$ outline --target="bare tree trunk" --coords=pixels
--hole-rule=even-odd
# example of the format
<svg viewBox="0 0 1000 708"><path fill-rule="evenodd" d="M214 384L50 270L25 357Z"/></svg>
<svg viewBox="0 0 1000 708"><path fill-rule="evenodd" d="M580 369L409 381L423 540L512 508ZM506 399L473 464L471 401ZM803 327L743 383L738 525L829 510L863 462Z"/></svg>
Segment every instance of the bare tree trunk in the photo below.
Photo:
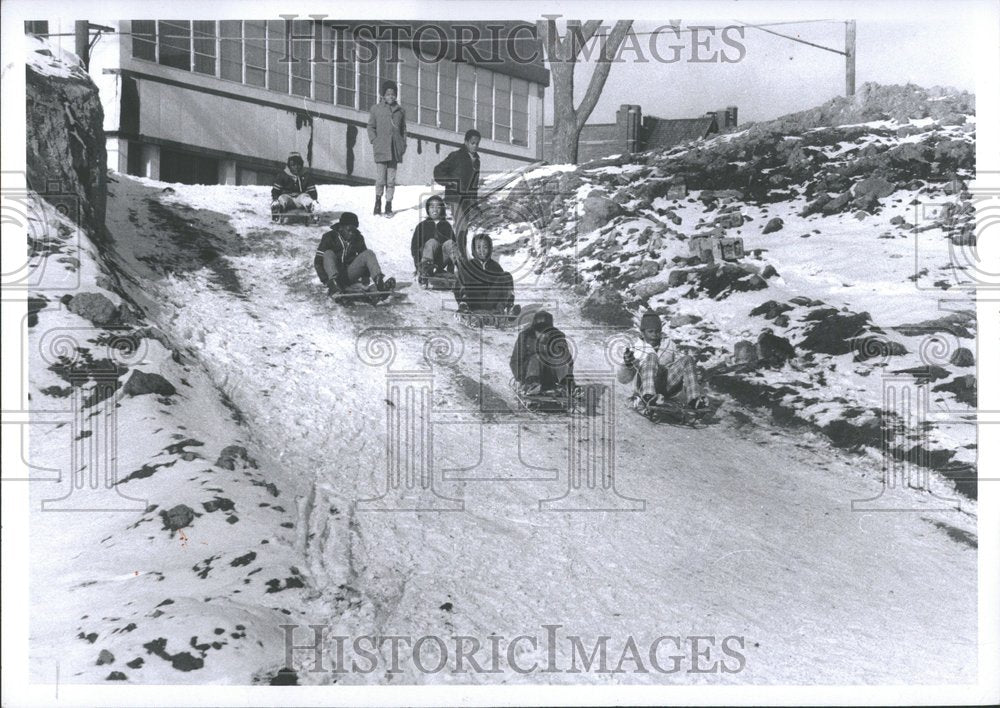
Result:
<svg viewBox="0 0 1000 708"><path fill-rule="evenodd" d="M539 31L548 57L553 95L553 121L552 154L548 161L556 163L577 163L579 138L584 125L594 109L602 91L610 71L612 61L631 28L632 20L618 20L609 35L600 37L601 47L596 66L585 95L579 106L574 105L574 72L579 55L586 45L602 27L601 21L591 20L582 25L578 22L568 21L566 36L561 38L553 18L540 22Z"/></svg>

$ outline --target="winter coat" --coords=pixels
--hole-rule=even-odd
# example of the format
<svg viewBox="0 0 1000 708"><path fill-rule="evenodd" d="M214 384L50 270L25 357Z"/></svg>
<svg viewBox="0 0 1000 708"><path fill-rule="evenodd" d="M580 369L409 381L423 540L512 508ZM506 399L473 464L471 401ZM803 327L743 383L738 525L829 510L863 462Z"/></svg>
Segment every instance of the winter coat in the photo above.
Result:
<svg viewBox="0 0 1000 708"><path fill-rule="evenodd" d="M565 365L572 374L573 361L565 333L551 326L539 332L530 325L519 332L509 363L511 371L516 381L523 384L528 373L529 360L535 356L540 356L545 369L551 369ZM543 385L557 384L559 381L542 381ZM544 370L542 378L546 378ZM544 338L543 342L538 341Z"/></svg>
<svg viewBox="0 0 1000 708"><path fill-rule="evenodd" d="M411 251L415 267L419 266L424 248L429 239L437 239L442 246L446 241L455 239L455 235L451 224L445 219L436 222L429 217L419 223L415 229L411 241Z"/></svg>
<svg viewBox="0 0 1000 708"><path fill-rule="evenodd" d="M315 262L317 270L320 274L320 279L324 281L323 274L328 278L334 278L340 288L347 287L347 269L351 262L367 249L365 241L361 233L355 227L340 225L336 225L323 235L316 253ZM324 254L328 251L332 252L334 262L335 272L330 274L324 266Z"/></svg>
<svg viewBox="0 0 1000 708"><path fill-rule="evenodd" d="M314 180L309 174L304 172L302 175L296 176L286 167L276 178L272 186L271 195L272 201L285 194L293 196L297 196L303 193L307 193L313 200L318 200L318 196Z"/></svg>
<svg viewBox="0 0 1000 708"><path fill-rule="evenodd" d="M478 195L480 168L480 160L478 153L474 155L463 147L452 152L434 168L434 181L446 188L444 199L448 201L455 201L461 199L476 199Z"/></svg>
<svg viewBox="0 0 1000 708"><path fill-rule="evenodd" d="M405 110L398 102L390 106L381 100L372 107L367 126L368 139L372 145L375 162L401 162L407 146L406 139L407 131Z"/></svg>

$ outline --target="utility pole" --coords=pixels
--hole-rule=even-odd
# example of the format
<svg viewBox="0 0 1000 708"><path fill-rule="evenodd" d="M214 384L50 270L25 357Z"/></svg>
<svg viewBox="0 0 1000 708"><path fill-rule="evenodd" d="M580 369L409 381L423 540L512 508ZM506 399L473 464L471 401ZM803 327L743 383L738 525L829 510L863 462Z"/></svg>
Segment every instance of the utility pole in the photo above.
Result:
<svg viewBox="0 0 1000 708"><path fill-rule="evenodd" d="M91 42L90 41L90 23L86 20L77 20L75 23L75 51L81 62L85 70L89 70Z"/></svg>
<svg viewBox="0 0 1000 708"><path fill-rule="evenodd" d="M847 20L845 28L845 53L846 75L846 96L855 96L856 47L856 20Z"/></svg>

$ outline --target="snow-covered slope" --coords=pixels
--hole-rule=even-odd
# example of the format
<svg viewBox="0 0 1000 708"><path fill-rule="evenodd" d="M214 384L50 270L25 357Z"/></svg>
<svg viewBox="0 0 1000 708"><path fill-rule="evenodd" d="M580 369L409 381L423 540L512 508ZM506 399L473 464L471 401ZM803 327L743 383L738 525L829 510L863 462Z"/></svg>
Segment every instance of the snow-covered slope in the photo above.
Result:
<svg viewBox="0 0 1000 708"><path fill-rule="evenodd" d="M310 639L309 623L327 625L331 636L399 635L475 638L484 647L499 636L498 673L454 672L455 652L443 672L425 673L407 657L394 673L388 644L374 672L310 672L311 651L296 652L294 668L301 683L625 682L906 683L970 681L976 673L976 578L975 503L908 489L882 490L878 458L844 456L812 432L786 432L741 412L732 401L720 424L700 430L654 425L624 409L621 389L608 390L601 405L619 411L609 428L572 432L562 420L518 413L507 383L514 332L462 330L451 318L449 295L411 288L408 302L397 307L342 309L325 298L310 265L321 228L270 224L265 188L166 186L117 174L108 201L108 240L97 253L81 233L75 257L88 275L82 290L106 295L148 348L141 370L162 374L177 393L130 396L122 388L97 416L117 415L119 486L147 510L67 515L32 512L32 672L45 678L58 660L63 680L157 683L266 681L286 664L281 624L298 624L297 644ZM387 373L433 384L420 423L434 425L431 451L436 496L421 499L453 510L373 512L364 502L387 491L387 432L395 399ZM738 673L693 673L689 642L676 675L638 670L632 659L619 662L631 636L644 649L660 635L738 637L746 663ZM606 377L608 330L582 318L579 299L544 273L519 286L523 303L548 306L573 340L581 379ZM404 210L392 221L369 216L371 189L324 186L319 193L324 208L358 212L362 231L390 274L410 280L409 240L418 212ZM614 450L616 495L607 494L599 476L582 512L539 503L568 495L571 449ZM32 404L41 408L57 403L58 373L37 353L31 363ZM53 326L91 326L71 309L46 301L31 332L34 351ZM608 671L567 672L575 652L569 634L589 648L608 635ZM32 437L33 462L67 469L68 441L56 434ZM852 512L852 500L874 499L906 512ZM397 208L417 206L426 190L411 186L397 190ZM512 666L546 665L552 655L562 673L518 672ZM395 360L386 362L386 340L366 337L377 327L394 342ZM158 516L183 504L198 515ZM551 646L542 625L562 625ZM501 258L512 269L521 261L515 252ZM188 522L171 532L170 518Z"/></svg>
<svg viewBox="0 0 1000 708"><path fill-rule="evenodd" d="M709 367L731 365L737 343L756 344L766 328L796 347L798 358L789 364L756 368L715 378L714 386L783 418L823 431L840 447L881 450L886 430L890 454L949 476L963 494L975 496L975 345L974 198L967 183L974 176L975 132L974 100L968 93L866 84L855 98L836 98L824 106L709 140L663 152L618 156L561 172L540 172L508 192L487 217L513 256L573 287L598 316L625 323L646 307L657 310L669 324L669 337ZM701 265L691 248L694 237L741 237L747 256L736 263ZM924 402L907 413L897 398L903 390Z"/></svg>

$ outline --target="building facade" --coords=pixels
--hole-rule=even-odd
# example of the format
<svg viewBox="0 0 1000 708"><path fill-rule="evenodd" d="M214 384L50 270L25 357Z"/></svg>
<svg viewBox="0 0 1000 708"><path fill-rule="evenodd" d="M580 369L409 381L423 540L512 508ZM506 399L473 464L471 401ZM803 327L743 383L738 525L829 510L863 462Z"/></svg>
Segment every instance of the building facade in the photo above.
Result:
<svg viewBox="0 0 1000 708"><path fill-rule="evenodd" d="M586 124L581 132L578 147L578 163L582 164L594 160L614 155L664 149L699 140L736 128L738 121L738 110L736 106L730 106L718 111L709 111L703 116L694 118L666 119L643 115L641 106L623 103L616 114L616 122L608 124ZM552 153L552 127L544 127L543 157L550 160Z"/></svg>
<svg viewBox="0 0 1000 708"><path fill-rule="evenodd" d="M116 33L102 36L90 55L89 70L99 87L104 105L109 167L130 174L174 182L216 184L270 184L291 150L301 153L319 182L373 184L376 170L366 129L369 111L379 98L379 87L387 78L397 82L408 125L408 148L396 178L399 184L429 184L434 165L459 145L468 127L480 130L484 173L511 169L541 160L544 92L548 82L533 25L525 23L436 23L432 26L414 23L362 23L313 20L119 21Z"/></svg>

